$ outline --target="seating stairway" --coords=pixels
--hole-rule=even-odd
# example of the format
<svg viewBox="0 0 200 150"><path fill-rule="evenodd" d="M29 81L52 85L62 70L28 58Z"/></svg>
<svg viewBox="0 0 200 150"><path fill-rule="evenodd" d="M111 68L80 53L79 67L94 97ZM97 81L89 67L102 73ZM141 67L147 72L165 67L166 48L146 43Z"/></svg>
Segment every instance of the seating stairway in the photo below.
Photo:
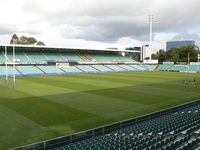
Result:
<svg viewBox="0 0 200 150"><path fill-rule="evenodd" d="M67 59L63 57L61 57L63 56L59 54L61 53L55 52L43 52L43 53L49 60L60 61L66 61Z"/></svg>
<svg viewBox="0 0 200 150"><path fill-rule="evenodd" d="M0 76L5 76L6 75L6 67L4 66L0 66ZM8 71L8 75L11 76L13 75L13 67L12 66L8 66L8 70L7 71ZM21 73L19 71L15 69L15 72L16 76L21 75Z"/></svg>
<svg viewBox="0 0 200 150"><path fill-rule="evenodd" d="M53 66L39 66L37 67L41 69L39 70L41 70L47 74L64 74L65 72L57 67Z"/></svg>
<svg viewBox="0 0 200 150"><path fill-rule="evenodd" d="M103 65L92 65L92 66L101 72L114 72L112 70L107 67Z"/></svg>
<svg viewBox="0 0 200 150"><path fill-rule="evenodd" d="M76 67L84 72L100 72L98 70L88 65L80 65L76 66Z"/></svg>
<svg viewBox="0 0 200 150"><path fill-rule="evenodd" d="M65 67L59 68L62 70L67 73L83 73L83 71L82 71L76 67L74 66L68 66L70 67Z"/></svg>
<svg viewBox="0 0 200 150"><path fill-rule="evenodd" d="M138 64L133 64L135 65L128 65L134 68L139 71L147 71L148 69L143 66Z"/></svg>
<svg viewBox="0 0 200 150"><path fill-rule="evenodd" d="M44 74L42 71L35 66L16 66L17 70L19 70L21 74L22 73L23 75L34 74Z"/></svg>
<svg viewBox="0 0 200 150"><path fill-rule="evenodd" d="M107 67L117 72L126 71L127 71L127 70L123 68L118 66L119 65L104 65Z"/></svg>

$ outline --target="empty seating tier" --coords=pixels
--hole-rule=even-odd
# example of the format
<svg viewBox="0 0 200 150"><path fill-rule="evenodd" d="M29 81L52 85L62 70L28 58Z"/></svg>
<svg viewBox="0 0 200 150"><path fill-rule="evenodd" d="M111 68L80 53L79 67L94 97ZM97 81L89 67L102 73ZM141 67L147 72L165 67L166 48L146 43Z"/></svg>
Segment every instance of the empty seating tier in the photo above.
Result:
<svg viewBox="0 0 200 150"><path fill-rule="evenodd" d="M41 73L41 75L45 73L43 72L35 66L17 66L16 68L21 74L26 75L36 74L40 75Z"/></svg>
<svg viewBox="0 0 200 150"><path fill-rule="evenodd" d="M92 65L92 66L101 72L113 72L113 70L103 65Z"/></svg>
<svg viewBox="0 0 200 150"><path fill-rule="evenodd" d="M143 66L138 64L133 64L135 65L129 65L132 67L138 70L138 71L142 71L149 70Z"/></svg>
<svg viewBox="0 0 200 150"><path fill-rule="evenodd" d="M200 147L200 103L187 107L181 109L177 109L176 111L169 112L157 117L152 117L152 119L146 119L142 121L137 122L126 126L122 128L114 129L117 128L113 125L111 130L111 126L104 129L105 134L88 138L75 142L70 143L58 148L54 148L54 150L82 149L84 150L87 149L122 149L124 150L129 149L133 150L134 149L140 150L141 149L151 150L158 149L163 150L174 149L183 150L190 149L194 149ZM110 132L106 132L109 128Z"/></svg>
<svg viewBox="0 0 200 150"><path fill-rule="evenodd" d="M76 67L84 72L99 72L99 71L91 66L87 65L79 65Z"/></svg>
<svg viewBox="0 0 200 150"><path fill-rule="evenodd" d="M125 71L126 71L124 68L120 67L117 65L104 65L114 71L118 72Z"/></svg>
<svg viewBox="0 0 200 150"><path fill-rule="evenodd" d="M0 66L0 76L5 76L6 74L6 67L4 66ZM13 76L13 67L12 66L8 66L8 70L7 71L9 72L7 72L9 76ZM15 69L15 73L17 76L22 74L19 72L19 71Z"/></svg>
<svg viewBox="0 0 200 150"><path fill-rule="evenodd" d="M26 65L24 66L20 65L16 65L16 70L15 68L16 74L16 75L21 76L41 75L58 74L68 74L87 73L92 73L111 72L117 72L136 71L144 71L143 67L141 70L140 70L130 66L132 65L82 65L70 66L60 67L45 65ZM5 70L5 66L0 66L0 76L5 76L6 72ZM8 74L11 76L13 73L12 66L8 66Z"/></svg>
<svg viewBox="0 0 200 150"><path fill-rule="evenodd" d="M136 69L128 65L118 65L128 71L136 71Z"/></svg>
<svg viewBox="0 0 200 150"><path fill-rule="evenodd" d="M163 65L159 65L158 68L159 71L168 71L183 72L195 72L193 73L200 71L200 67L197 65L173 65L161 64Z"/></svg>
<svg viewBox="0 0 200 150"><path fill-rule="evenodd" d="M40 68L42 70L47 74L64 74L64 71L63 71L57 67L53 66L38 66L38 68Z"/></svg>
<svg viewBox="0 0 200 150"><path fill-rule="evenodd" d="M60 61L67 61L67 59L59 53L57 52L43 52L43 55L47 57L46 58L49 60Z"/></svg>
<svg viewBox="0 0 200 150"><path fill-rule="evenodd" d="M70 67L65 67L59 68L62 70L66 73L83 73L83 71L82 71L76 67L74 66L68 66Z"/></svg>

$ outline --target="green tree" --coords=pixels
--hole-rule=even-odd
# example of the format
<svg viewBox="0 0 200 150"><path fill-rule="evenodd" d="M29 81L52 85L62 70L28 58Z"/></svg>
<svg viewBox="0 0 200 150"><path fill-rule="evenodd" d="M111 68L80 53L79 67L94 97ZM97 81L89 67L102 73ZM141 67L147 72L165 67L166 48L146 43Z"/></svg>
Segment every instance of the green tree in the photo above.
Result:
<svg viewBox="0 0 200 150"><path fill-rule="evenodd" d="M166 61L166 52L163 50L161 49L156 53L155 58L156 59L158 59L159 63L164 62L162 61Z"/></svg>
<svg viewBox="0 0 200 150"><path fill-rule="evenodd" d="M195 46L183 46L183 47L170 50L172 51L172 55L173 54L175 53L174 51L176 51L176 56L178 56L172 60L175 62L187 62L188 60L188 54L190 57L190 61L196 62L197 60L197 54L198 52L195 48Z"/></svg>
<svg viewBox="0 0 200 150"><path fill-rule="evenodd" d="M10 44L13 44L13 40L16 40L16 43L14 44L19 44L19 37L15 34L13 34L11 40L10 39Z"/></svg>
<svg viewBox="0 0 200 150"><path fill-rule="evenodd" d="M157 55L156 54L152 54L151 57L153 60L156 59L157 59Z"/></svg>
<svg viewBox="0 0 200 150"><path fill-rule="evenodd" d="M37 43L37 41L34 37L30 37L22 36L20 38L20 44L27 45L33 45Z"/></svg>
<svg viewBox="0 0 200 150"><path fill-rule="evenodd" d="M179 62L187 62L188 60L188 53L190 57L190 61L195 62L197 61L197 54L199 50L200 49L196 46L182 46L184 47L177 48L173 48L165 52L164 50L159 50L156 54L156 58L160 61L158 62L168 61L172 61L176 63Z"/></svg>
<svg viewBox="0 0 200 150"><path fill-rule="evenodd" d="M23 35L19 38L16 34L13 34L12 39L11 37L10 43L13 44L13 39L15 39L17 41L16 44L29 45L43 45L44 46L45 45L44 42L40 41L37 41L37 39L33 37L28 37Z"/></svg>
<svg viewBox="0 0 200 150"><path fill-rule="evenodd" d="M40 41L38 41L36 45L45 46L44 42Z"/></svg>
<svg viewBox="0 0 200 150"><path fill-rule="evenodd" d="M171 57L170 60L176 63L177 62L179 62L180 58L179 53L180 55L180 48L172 48L170 51L169 49L169 53Z"/></svg>

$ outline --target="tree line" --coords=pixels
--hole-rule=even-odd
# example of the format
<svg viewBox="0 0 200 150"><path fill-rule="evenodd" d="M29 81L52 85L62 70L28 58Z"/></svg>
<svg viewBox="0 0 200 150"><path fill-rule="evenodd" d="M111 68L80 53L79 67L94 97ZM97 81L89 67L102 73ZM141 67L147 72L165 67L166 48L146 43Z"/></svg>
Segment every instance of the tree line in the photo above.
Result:
<svg viewBox="0 0 200 150"><path fill-rule="evenodd" d="M45 46L45 43L41 41L38 41L36 38L32 37L28 37L23 35L19 37L15 34L13 34L11 40L10 39L10 44L16 43L15 44L30 45L34 45Z"/></svg>
<svg viewBox="0 0 200 150"><path fill-rule="evenodd" d="M156 54L152 54L152 59L157 59L161 64L164 61L171 61L176 63L181 62L187 62L188 60L188 55L189 57L190 62L197 62L198 58L197 60L197 54L199 53L199 49L198 46L182 46L184 47L177 48L173 48L167 51L162 50L162 49L157 52Z"/></svg>

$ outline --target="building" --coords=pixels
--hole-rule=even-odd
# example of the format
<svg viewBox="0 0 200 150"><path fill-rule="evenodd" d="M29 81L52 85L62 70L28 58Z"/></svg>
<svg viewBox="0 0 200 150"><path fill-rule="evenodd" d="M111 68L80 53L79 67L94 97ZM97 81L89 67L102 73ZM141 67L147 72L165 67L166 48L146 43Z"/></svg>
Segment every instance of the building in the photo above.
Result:
<svg viewBox="0 0 200 150"><path fill-rule="evenodd" d="M166 42L166 49L167 51L173 48L179 48L185 46L194 46L195 45L195 41L191 40L183 40L179 41L170 41Z"/></svg>
<svg viewBox="0 0 200 150"><path fill-rule="evenodd" d="M141 51L140 55L142 56L140 56L141 60L142 61L146 59L150 59L150 54L151 56L150 52L150 48L149 45L143 45Z"/></svg>

